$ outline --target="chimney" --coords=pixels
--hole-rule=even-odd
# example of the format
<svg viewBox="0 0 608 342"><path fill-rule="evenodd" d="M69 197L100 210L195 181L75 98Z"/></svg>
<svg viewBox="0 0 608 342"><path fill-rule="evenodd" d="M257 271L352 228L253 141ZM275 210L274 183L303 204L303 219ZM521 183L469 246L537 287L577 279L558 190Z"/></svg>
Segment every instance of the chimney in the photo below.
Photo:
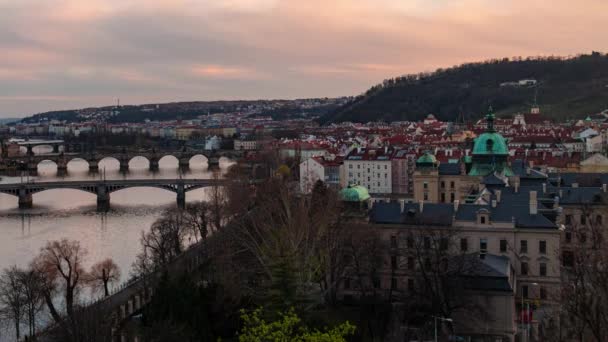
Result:
<svg viewBox="0 0 608 342"><path fill-rule="evenodd" d="M554 199L553 209L557 209L559 206L559 197L557 196L555 196Z"/></svg>
<svg viewBox="0 0 608 342"><path fill-rule="evenodd" d="M578 188L579 184L577 183L572 183L572 188Z"/></svg>
<svg viewBox="0 0 608 342"><path fill-rule="evenodd" d="M459 200L455 200L453 203L454 207L454 212L457 212L459 207Z"/></svg>
<svg viewBox="0 0 608 342"><path fill-rule="evenodd" d="M543 194L546 194L547 190L547 185L546 183L542 183Z"/></svg>
<svg viewBox="0 0 608 342"><path fill-rule="evenodd" d="M424 208L424 201L420 200L422 201L419 201L419 212L422 213Z"/></svg>
<svg viewBox="0 0 608 342"><path fill-rule="evenodd" d="M400 212L403 213L404 211L405 204L405 200L404 199L400 199L399 201L400 205Z"/></svg>
<svg viewBox="0 0 608 342"><path fill-rule="evenodd" d="M530 203L529 201L530 209L530 214L532 215L536 215L538 212L537 196L537 192L535 191L530 191Z"/></svg>
<svg viewBox="0 0 608 342"><path fill-rule="evenodd" d="M501 199L501 190L496 190L495 193L497 203L500 203Z"/></svg>
<svg viewBox="0 0 608 342"><path fill-rule="evenodd" d="M491 204L492 208L496 208L497 204L497 200L495 199L494 198L491 202Z"/></svg>
<svg viewBox="0 0 608 342"><path fill-rule="evenodd" d="M602 190L605 194L608 190L608 184L604 184L606 183L602 184Z"/></svg>

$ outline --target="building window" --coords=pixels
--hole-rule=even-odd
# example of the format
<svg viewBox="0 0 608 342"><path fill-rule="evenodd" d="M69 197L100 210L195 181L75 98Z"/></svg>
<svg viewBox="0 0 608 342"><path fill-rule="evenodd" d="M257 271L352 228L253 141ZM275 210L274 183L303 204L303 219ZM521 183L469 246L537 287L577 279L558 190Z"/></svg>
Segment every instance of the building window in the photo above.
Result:
<svg viewBox="0 0 608 342"><path fill-rule="evenodd" d="M455 195L456 194L452 193L450 195L450 201L452 204L455 200Z"/></svg>
<svg viewBox="0 0 608 342"><path fill-rule="evenodd" d="M578 238L580 243L585 243L586 241L586 234L583 232L580 233Z"/></svg>
<svg viewBox="0 0 608 342"><path fill-rule="evenodd" d="M375 276L374 276L372 280L374 288L380 288L381 282L379 277Z"/></svg>
<svg viewBox="0 0 608 342"><path fill-rule="evenodd" d="M540 263L540 268L539 270L540 276L546 276L547 274L547 267L546 263Z"/></svg>
<svg viewBox="0 0 608 342"><path fill-rule="evenodd" d="M391 270L392 268L394 270L398 268L397 257L395 256L391 256Z"/></svg>
<svg viewBox="0 0 608 342"><path fill-rule="evenodd" d="M572 239L572 233L568 231L565 234L565 239L566 243L571 243Z"/></svg>
<svg viewBox="0 0 608 342"><path fill-rule="evenodd" d="M415 261L414 257L408 257L408 270L413 270L415 267Z"/></svg>
<svg viewBox="0 0 608 342"><path fill-rule="evenodd" d="M351 164L349 164L349 169L352 169L353 167L353 165Z"/></svg>
<svg viewBox="0 0 608 342"><path fill-rule="evenodd" d="M546 241L539 241L539 253L542 254L546 254Z"/></svg>
<svg viewBox="0 0 608 342"><path fill-rule="evenodd" d="M408 278L408 289L409 291L413 291L414 289L414 279L410 278Z"/></svg>
<svg viewBox="0 0 608 342"><path fill-rule="evenodd" d="M367 168L367 173L370 173L370 168Z"/></svg>
<svg viewBox="0 0 608 342"><path fill-rule="evenodd" d="M443 190L445 187L445 182L443 181L441 181L440 185Z"/></svg>
<svg viewBox="0 0 608 342"><path fill-rule="evenodd" d="M423 182L423 187L425 190L428 189L428 182Z"/></svg>
<svg viewBox="0 0 608 342"><path fill-rule="evenodd" d="M444 237L443 236L440 240L440 250L443 251L447 250L448 248L449 242L448 238Z"/></svg>
<svg viewBox="0 0 608 342"><path fill-rule="evenodd" d="M567 225L571 225L572 223L572 215L566 215L565 218L565 224Z"/></svg>
<svg viewBox="0 0 608 342"><path fill-rule="evenodd" d="M522 288L522 295L524 298L528 298L529 294L528 291L528 287L527 285L523 285Z"/></svg>
<svg viewBox="0 0 608 342"><path fill-rule="evenodd" d="M481 238L480 241L480 251L483 252L487 252L487 238Z"/></svg>
<svg viewBox="0 0 608 342"><path fill-rule="evenodd" d="M565 267L572 267L574 263L574 255L572 251L563 251L562 256L562 265Z"/></svg>
<svg viewBox="0 0 608 342"><path fill-rule="evenodd" d="M453 189L455 188L455 183L456 182L452 181L450 183L450 188Z"/></svg>
<svg viewBox="0 0 608 342"><path fill-rule="evenodd" d="M528 263L526 262L521 262L521 274L524 275L528 275Z"/></svg>
<svg viewBox="0 0 608 342"><path fill-rule="evenodd" d="M390 238L390 244L391 248L397 248L397 237L394 235L393 234Z"/></svg>
<svg viewBox="0 0 608 342"><path fill-rule="evenodd" d="M357 165L357 169L360 169L361 168L359 164Z"/></svg>
<svg viewBox="0 0 608 342"><path fill-rule="evenodd" d="M546 300L547 298L547 292L546 288L541 286L540 289L540 299L542 300Z"/></svg>
<svg viewBox="0 0 608 342"><path fill-rule="evenodd" d="M461 238L460 241L460 245L461 251L466 252L468 249L468 240L465 238Z"/></svg>
<svg viewBox="0 0 608 342"><path fill-rule="evenodd" d="M480 224L486 224L486 217L484 216L480 216Z"/></svg>
<svg viewBox="0 0 608 342"><path fill-rule="evenodd" d="M445 198L446 200L445 193L441 193L440 197L441 199L440 198L441 203L445 203Z"/></svg>
<svg viewBox="0 0 608 342"><path fill-rule="evenodd" d="M398 285L397 278L393 277L392 279L391 277L391 288L393 289L397 289L398 287Z"/></svg>
<svg viewBox="0 0 608 342"><path fill-rule="evenodd" d="M501 239L500 242L500 252L503 253L507 251L507 240L505 239Z"/></svg>
<svg viewBox="0 0 608 342"><path fill-rule="evenodd" d="M387 170L388 166L387 168L387 165L384 165L384 169Z"/></svg>
<svg viewBox="0 0 608 342"><path fill-rule="evenodd" d="M423 195L423 199L424 201L428 201L428 193L425 192Z"/></svg>
<svg viewBox="0 0 608 342"><path fill-rule="evenodd" d="M520 243L520 253L527 253L528 251L528 247L527 240L521 240Z"/></svg>

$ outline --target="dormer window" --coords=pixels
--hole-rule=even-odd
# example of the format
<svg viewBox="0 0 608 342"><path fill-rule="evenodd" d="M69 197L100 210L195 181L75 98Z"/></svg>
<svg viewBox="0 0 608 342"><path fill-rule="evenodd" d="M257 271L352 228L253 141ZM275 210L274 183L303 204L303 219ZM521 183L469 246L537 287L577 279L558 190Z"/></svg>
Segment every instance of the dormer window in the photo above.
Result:
<svg viewBox="0 0 608 342"><path fill-rule="evenodd" d="M477 212L477 223L480 224L485 225L490 223L490 215L489 211L485 209L482 209Z"/></svg>

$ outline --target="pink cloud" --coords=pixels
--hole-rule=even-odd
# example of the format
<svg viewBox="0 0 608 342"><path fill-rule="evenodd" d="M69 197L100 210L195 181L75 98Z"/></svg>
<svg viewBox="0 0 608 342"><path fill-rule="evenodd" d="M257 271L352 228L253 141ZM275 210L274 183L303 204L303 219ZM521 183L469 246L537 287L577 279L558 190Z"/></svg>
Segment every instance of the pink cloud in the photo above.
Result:
<svg viewBox="0 0 608 342"><path fill-rule="evenodd" d="M196 65L190 68L189 72L196 76L215 79L260 79L266 76L262 73L250 68L235 66L228 66L213 64L208 64L206 65Z"/></svg>

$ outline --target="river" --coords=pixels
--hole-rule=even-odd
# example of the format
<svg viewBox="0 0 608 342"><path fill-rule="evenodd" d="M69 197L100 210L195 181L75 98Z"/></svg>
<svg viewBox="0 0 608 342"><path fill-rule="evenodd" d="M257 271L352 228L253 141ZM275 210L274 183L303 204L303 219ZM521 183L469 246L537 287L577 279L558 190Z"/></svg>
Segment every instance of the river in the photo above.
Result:
<svg viewBox="0 0 608 342"><path fill-rule="evenodd" d="M0 193L0 270L13 265L26 266L49 240L55 240L65 238L76 240L89 252L84 264L88 266L110 256L120 266L123 281L128 278L132 262L141 249L139 242L140 237L160 215L162 210L176 205L176 197L175 193L155 188L130 188L111 193L111 210L106 213L97 213L96 208L96 196L77 190L58 189L44 191L33 195L33 209L19 210L17 197ZM126 175L119 172L119 162L114 159L103 159L99 164L99 170L105 170L105 179L180 178L212 178L212 173L208 171L205 156L196 156L191 159L190 171L180 175L177 158L166 156L159 161L160 172L152 173L148 171L148 160L142 157L138 157L130 161L130 171ZM68 176L58 178L56 165L49 161L42 162L38 167L39 175L32 181L41 181L90 179L100 176L88 174L88 164L83 160L75 160L68 163ZM187 202L205 200L208 189L198 189L187 193ZM22 182L21 177L2 177L1 183ZM220 159L220 167L224 172L229 164L228 160Z"/></svg>

